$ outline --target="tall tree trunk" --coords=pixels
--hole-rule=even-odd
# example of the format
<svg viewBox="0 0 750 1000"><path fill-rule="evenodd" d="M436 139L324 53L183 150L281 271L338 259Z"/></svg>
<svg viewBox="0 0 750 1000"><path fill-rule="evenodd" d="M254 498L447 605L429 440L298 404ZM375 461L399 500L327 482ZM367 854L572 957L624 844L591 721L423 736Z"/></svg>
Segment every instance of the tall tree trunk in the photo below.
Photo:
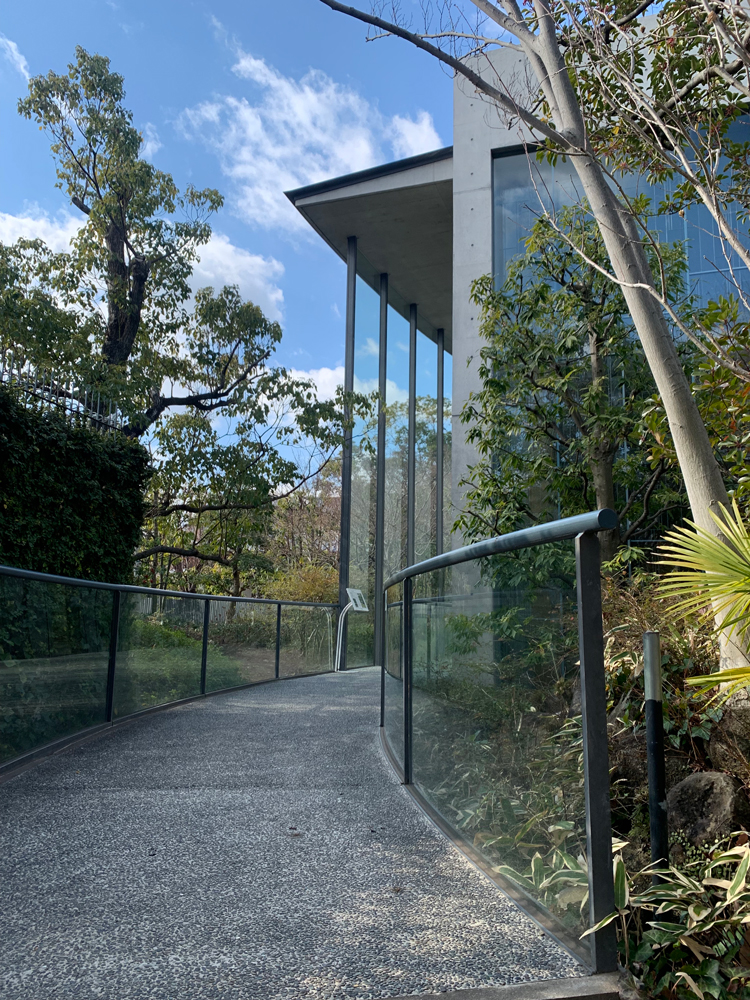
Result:
<svg viewBox="0 0 750 1000"><path fill-rule="evenodd" d="M601 425L594 424L592 437L595 445L590 453L591 470L596 499L597 509L610 508L615 510L614 480L613 476L614 450ZM589 331L589 353L592 381L594 387L600 386L606 379L597 331L590 326ZM600 533L600 541L602 549L602 559L607 562L614 558L620 543L620 527ZM605 388L609 391L608 382Z"/></svg>
<svg viewBox="0 0 750 1000"><path fill-rule="evenodd" d="M108 363L114 365L124 364L130 356L137 336L151 263L141 256L132 256L129 265L125 258L125 236L115 222L110 222L105 239L108 253L107 286L107 305L108 309L107 324L102 351L103 356Z"/></svg>

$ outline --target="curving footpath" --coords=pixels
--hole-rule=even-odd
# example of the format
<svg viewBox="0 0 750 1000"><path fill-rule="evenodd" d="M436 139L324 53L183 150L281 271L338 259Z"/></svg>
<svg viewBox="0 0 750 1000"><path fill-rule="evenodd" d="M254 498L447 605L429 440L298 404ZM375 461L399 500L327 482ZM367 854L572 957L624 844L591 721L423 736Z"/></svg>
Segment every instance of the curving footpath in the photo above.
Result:
<svg viewBox="0 0 750 1000"><path fill-rule="evenodd" d="M203 700L142 718L45 760L0 786L0 995L6 1000L95 1000L171 1000L393 997L584 975L584 970L476 870L413 804L383 756L378 738L379 668L263 685Z"/></svg>

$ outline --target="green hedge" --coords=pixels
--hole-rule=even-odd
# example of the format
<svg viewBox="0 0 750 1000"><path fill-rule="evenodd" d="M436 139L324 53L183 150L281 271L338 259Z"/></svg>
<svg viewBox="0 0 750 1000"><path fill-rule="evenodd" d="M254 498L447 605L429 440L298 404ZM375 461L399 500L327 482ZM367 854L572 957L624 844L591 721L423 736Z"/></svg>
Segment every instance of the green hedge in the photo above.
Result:
<svg viewBox="0 0 750 1000"><path fill-rule="evenodd" d="M117 433L103 434L82 425L73 425L56 413L42 413L24 407L8 390L1 389L0 402L0 563L54 574L112 582L132 582L133 554L138 543L144 514L144 492L150 473L148 451Z"/></svg>

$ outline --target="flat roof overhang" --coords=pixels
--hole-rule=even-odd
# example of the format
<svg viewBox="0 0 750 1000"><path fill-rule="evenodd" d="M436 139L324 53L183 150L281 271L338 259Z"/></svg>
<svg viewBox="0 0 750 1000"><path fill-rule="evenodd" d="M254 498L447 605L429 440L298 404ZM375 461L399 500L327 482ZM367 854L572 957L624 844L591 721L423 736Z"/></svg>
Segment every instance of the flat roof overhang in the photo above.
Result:
<svg viewBox="0 0 750 1000"><path fill-rule="evenodd" d="M443 149L287 192L287 196L308 222L342 259L346 261L348 237L356 235L358 248L358 272L377 292L380 273L388 273L391 304L408 317L408 304L418 303L419 328L434 340L436 329L445 329L445 349L452 351L452 250L453 246L452 147Z"/></svg>

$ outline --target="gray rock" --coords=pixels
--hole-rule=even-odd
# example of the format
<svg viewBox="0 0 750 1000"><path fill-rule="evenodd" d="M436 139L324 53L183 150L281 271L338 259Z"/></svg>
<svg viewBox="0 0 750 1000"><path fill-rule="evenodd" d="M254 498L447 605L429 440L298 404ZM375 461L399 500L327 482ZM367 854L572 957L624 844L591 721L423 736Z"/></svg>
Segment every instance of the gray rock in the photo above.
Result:
<svg viewBox="0 0 750 1000"><path fill-rule="evenodd" d="M711 843L735 830L746 828L750 825L750 807L741 782L727 774L716 772L699 772L689 776L673 787L667 797L669 832L682 831L694 846Z"/></svg>
<svg viewBox="0 0 750 1000"><path fill-rule="evenodd" d="M742 691L733 696L727 703L722 719L713 729L709 746L709 753L713 766L728 772L746 782L750 781L750 700L746 691Z"/></svg>

